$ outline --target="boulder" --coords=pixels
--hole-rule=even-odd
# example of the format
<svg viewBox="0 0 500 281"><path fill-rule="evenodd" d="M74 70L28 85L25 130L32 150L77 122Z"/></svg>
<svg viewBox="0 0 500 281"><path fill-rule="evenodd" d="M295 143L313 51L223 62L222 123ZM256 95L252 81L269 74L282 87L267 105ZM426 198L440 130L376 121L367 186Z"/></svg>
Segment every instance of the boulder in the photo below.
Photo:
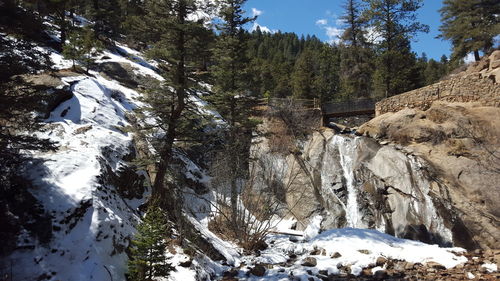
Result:
<svg viewBox="0 0 500 281"><path fill-rule="evenodd" d="M260 277L264 276L266 272L266 268L262 265L255 265L250 271L251 274L255 276Z"/></svg>
<svg viewBox="0 0 500 281"><path fill-rule="evenodd" d="M388 275L386 270L378 270L373 274L373 278L376 280L382 280L386 279Z"/></svg>
<svg viewBox="0 0 500 281"><path fill-rule="evenodd" d="M334 252L336 253L332 254L331 258L333 259L340 258L342 255L338 252Z"/></svg>
<svg viewBox="0 0 500 281"><path fill-rule="evenodd" d="M302 262L302 266L310 267L314 267L317 265L317 261L316 258L312 257L306 257Z"/></svg>
<svg viewBox="0 0 500 281"><path fill-rule="evenodd" d="M378 257L376 261L376 266L383 266L387 261L388 260L384 257Z"/></svg>
<svg viewBox="0 0 500 281"><path fill-rule="evenodd" d="M489 60L490 61L489 68L490 72L492 70L500 67L500 50L496 50L490 55Z"/></svg>

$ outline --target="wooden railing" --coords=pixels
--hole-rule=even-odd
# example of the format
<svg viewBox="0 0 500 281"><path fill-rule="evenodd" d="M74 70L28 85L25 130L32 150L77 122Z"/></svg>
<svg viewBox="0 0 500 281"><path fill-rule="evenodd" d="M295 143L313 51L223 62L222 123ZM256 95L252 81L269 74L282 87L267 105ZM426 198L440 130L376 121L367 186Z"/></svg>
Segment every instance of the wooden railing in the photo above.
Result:
<svg viewBox="0 0 500 281"><path fill-rule="evenodd" d="M370 99L360 99L356 100L341 102L324 103L321 107L324 116L330 116L332 117L337 116L349 116L365 114L373 114L375 111L375 105L378 100Z"/></svg>
<svg viewBox="0 0 500 281"><path fill-rule="evenodd" d="M332 102L321 104L318 99L302 99L280 98L271 98L267 99L262 99L261 104L276 108L285 107L306 110L321 110L323 116L327 117L346 116L352 116L366 114L373 114L375 111L375 105L378 100L374 99L361 99L342 102Z"/></svg>
<svg viewBox="0 0 500 281"><path fill-rule="evenodd" d="M262 101L268 103L266 104L272 107L280 107L289 106L291 105L296 108L311 109L320 109L320 103L318 99L301 99L281 98L271 98L267 99L263 99Z"/></svg>

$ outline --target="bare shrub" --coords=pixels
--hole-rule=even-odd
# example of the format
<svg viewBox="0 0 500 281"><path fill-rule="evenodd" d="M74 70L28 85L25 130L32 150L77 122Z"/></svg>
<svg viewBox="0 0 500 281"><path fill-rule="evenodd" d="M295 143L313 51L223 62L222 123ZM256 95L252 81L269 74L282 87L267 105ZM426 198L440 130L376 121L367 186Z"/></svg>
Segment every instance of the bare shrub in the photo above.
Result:
<svg viewBox="0 0 500 281"><path fill-rule="evenodd" d="M251 251L262 249L266 237L289 211L286 201L286 193L291 192L297 192L298 185L294 184L297 174L292 172L295 167L289 167L282 158L272 154L260 155L253 155L246 178L238 180L238 193L236 213L234 215L230 200L229 182L232 176L226 172L229 170L226 154L218 156L217 164L213 166L212 171L215 199L212 203L213 210L209 224L209 228L216 233L237 243L245 249ZM293 160L290 165L296 165Z"/></svg>
<svg viewBox="0 0 500 281"><path fill-rule="evenodd" d="M296 140L304 139L312 132L319 129L321 125L321 112L317 109L313 108L309 103L312 101L303 100L285 99L273 99L269 106L266 116L269 121L269 143L271 152L288 153L294 150L296 145Z"/></svg>

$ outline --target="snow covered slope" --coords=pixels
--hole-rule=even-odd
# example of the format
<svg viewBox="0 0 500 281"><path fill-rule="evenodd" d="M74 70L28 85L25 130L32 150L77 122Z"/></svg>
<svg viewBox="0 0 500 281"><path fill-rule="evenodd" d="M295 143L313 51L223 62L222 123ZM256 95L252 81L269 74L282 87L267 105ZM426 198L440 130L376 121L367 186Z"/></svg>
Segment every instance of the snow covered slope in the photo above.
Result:
<svg viewBox="0 0 500 281"><path fill-rule="evenodd" d="M13 261L13 272L14 280L34 280L41 277L51 280L124 280L127 257L125 251L135 231L135 226L140 219L138 208L145 200L148 192L146 174L142 173L130 176L138 180L137 185L143 192L139 198L126 198L109 179L118 176L128 167L125 158L133 152L132 135L124 132L120 129L128 125L126 115L138 105L137 99L138 93L121 85L115 81L107 80L98 73L92 72L87 76L82 75L65 77L61 80L70 87L73 97L59 105L45 122L50 130L40 135L58 142L59 149L55 152L35 155L35 157L44 160L42 164L34 163L28 170L28 176L34 180L35 187L32 192L52 218L53 237L49 245L42 245L23 234L18 244L21 248L15 251L7 261ZM117 54L108 53L107 61L128 62L142 75L156 75L151 69ZM54 52L50 55L58 68L64 68L70 63Z"/></svg>

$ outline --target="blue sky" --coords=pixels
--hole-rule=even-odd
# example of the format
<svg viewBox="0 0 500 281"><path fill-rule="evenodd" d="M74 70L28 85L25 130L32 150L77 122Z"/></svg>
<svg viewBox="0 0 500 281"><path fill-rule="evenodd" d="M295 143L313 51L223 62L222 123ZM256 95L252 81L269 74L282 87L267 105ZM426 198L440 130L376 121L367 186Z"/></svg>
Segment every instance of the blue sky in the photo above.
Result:
<svg viewBox="0 0 500 281"><path fill-rule="evenodd" d="M338 17L343 13L342 4L345 0L248 0L245 8L249 15L255 14L258 15L257 24L272 31L279 30L283 32L294 32L300 35L315 35L323 41L328 41L336 39L335 35L341 32L341 27L337 21ZM439 59L444 54L449 57L451 46L449 42L434 38L439 34L438 30L440 23L440 16L438 11L442 5L442 0L424 0L424 6L418 12L419 21L430 26L430 32L426 34L424 33L419 33L412 43L412 49L419 54L425 52L429 58Z"/></svg>

